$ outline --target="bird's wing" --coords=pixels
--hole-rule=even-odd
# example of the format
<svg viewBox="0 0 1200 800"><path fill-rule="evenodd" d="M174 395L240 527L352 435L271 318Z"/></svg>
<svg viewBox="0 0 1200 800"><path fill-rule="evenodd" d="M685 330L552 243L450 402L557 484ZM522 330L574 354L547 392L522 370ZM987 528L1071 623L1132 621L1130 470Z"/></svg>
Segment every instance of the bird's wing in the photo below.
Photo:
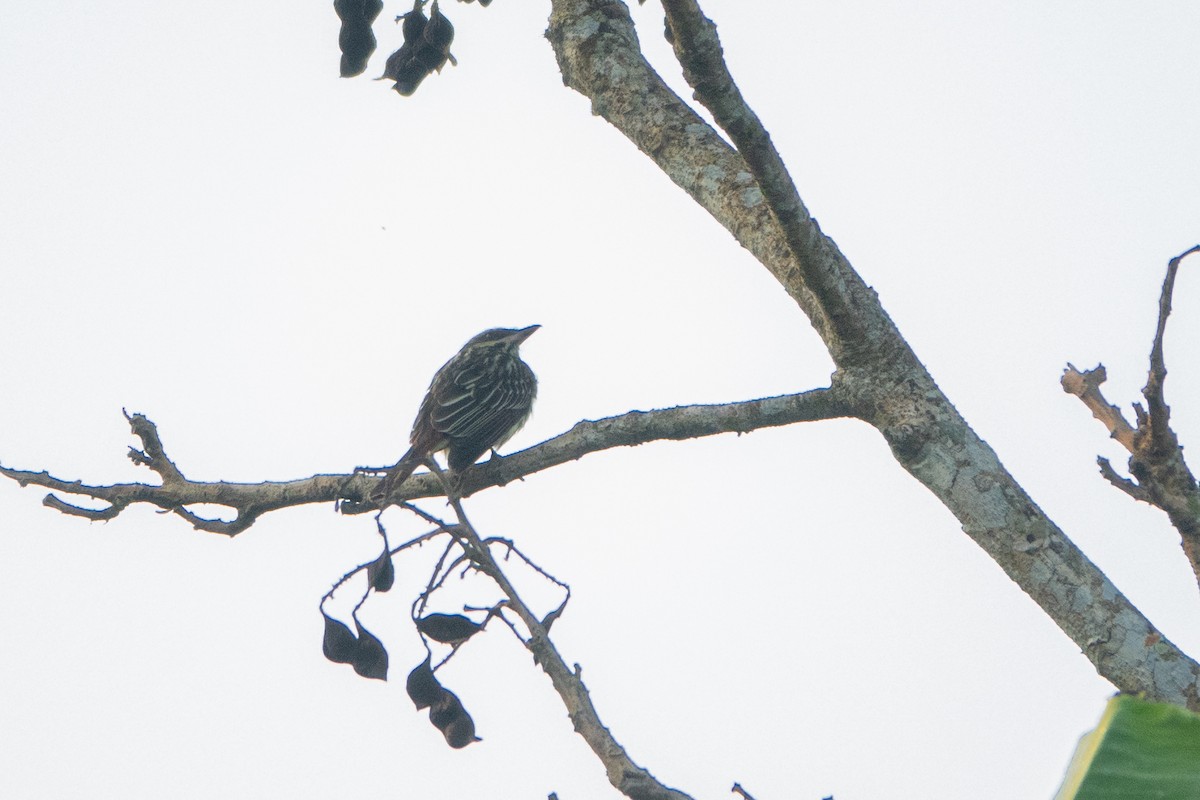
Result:
<svg viewBox="0 0 1200 800"><path fill-rule="evenodd" d="M488 450L504 443L527 419L536 390L536 378L523 363L518 372L497 375L491 370L465 370L436 392L431 418L434 427L451 439L451 467L458 470L472 463Z"/></svg>

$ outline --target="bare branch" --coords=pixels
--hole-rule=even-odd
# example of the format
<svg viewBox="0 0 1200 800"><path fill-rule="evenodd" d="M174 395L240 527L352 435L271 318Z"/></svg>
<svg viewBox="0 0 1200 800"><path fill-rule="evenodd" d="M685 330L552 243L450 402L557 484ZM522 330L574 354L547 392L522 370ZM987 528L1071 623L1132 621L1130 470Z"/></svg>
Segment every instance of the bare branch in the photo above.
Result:
<svg viewBox="0 0 1200 800"><path fill-rule="evenodd" d="M469 543L471 555L482 571L494 580L507 598L506 605L516 613L531 634L525 644L547 675L566 706L575 729L590 747L605 767L609 781L618 790L633 800L693 800L689 795L660 783L648 770L634 762L602 722L581 677L583 669L577 664L571 670L549 637L547 627L523 601L469 521L459 499L451 493L450 502L459 521L459 529ZM561 607L553 615L561 613Z"/></svg>
<svg viewBox="0 0 1200 800"><path fill-rule="evenodd" d="M803 274L805 283L815 294L832 323L835 338L841 345L878 343L878 338L867 336L863 316L854 312L854 297L867 289L835 248L827 248L824 236L802 201L789 173L764 126L744 100L726 65L715 25L703 14L695 0L663 0L670 38L687 82L695 91L695 96L712 114L717 123L729 136L753 176L787 246ZM847 365L847 359L834 356L839 364Z"/></svg>
<svg viewBox="0 0 1200 800"><path fill-rule="evenodd" d="M145 503L176 513L199 530L233 536L249 528L263 513L311 503L341 502L343 513L361 513L378 510L370 499L381 479L364 473L318 475L293 481L246 483L189 481L167 456L155 424L141 414L127 415L133 433L142 440L143 450L130 449L136 463L149 467L162 477L162 485L138 483L91 485L57 478L44 471L32 472L0 466L0 473L24 486L36 485L67 494L92 498L110 504L99 511L71 504L50 493L43 502L60 512L93 520L110 520L132 504ZM680 440L731 432L740 433L799 422L850 416L851 412L839 393L832 388L729 404L686 406L581 422L566 433L512 456L491 460L463 474L461 487L464 497L612 447L634 446L657 440ZM425 473L410 478L394 495L402 499L438 496L444 491L434 475ZM233 520L204 518L186 507L200 504L219 505L234 510Z"/></svg>
<svg viewBox="0 0 1200 800"><path fill-rule="evenodd" d="M1167 640L1042 511L1003 466L993 451L966 423L905 342L871 290L793 196L794 188L777 173L782 167L758 123L743 112L744 102L732 92L714 35L705 43L710 27L692 3L668 1L677 51L696 84L696 93L739 146L736 152L663 82L644 59L626 6L606 0L553 0L548 32L565 84L591 99L593 111L610 122L739 240L765 266L807 314L839 368L834 382L852 409L881 432L899 463L924 485L961 521L963 528L1090 658L1099 673L1121 689L1200 710L1200 666Z"/></svg>
<svg viewBox="0 0 1200 800"><path fill-rule="evenodd" d="M1060 381L1065 392L1077 396L1092 413L1108 430L1111 437L1119 442L1129 451L1133 452L1135 430L1124 418L1119 408L1107 402L1099 388L1107 379L1106 370L1102 364L1091 370L1080 372L1073 364L1069 364Z"/></svg>
<svg viewBox="0 0 1200 800"><path fill-rule="evenodd" d="M94 521L105 521L115 518L127 505L115 501L106 509L90 509L70 504L53 494L48 494L43 500L43 505L68 515L79 516Z"/></svg>
<svg viewBox="0 0 1200 800"><path fill-rule="evenodd" d="M819 420L851 417L855 414L838 388L824 388L796 394L728 404L683 406L646 412L636 411L595 421L580 421L569 431L536 446L503 458L494 466L491 461L464 474L461 486L462 496L467 497L485 487L506 483L548 468L576 460L586 454L616 447L631 447L655 441L692 439L723 433L748 433L759 429Z"/></svg>
<svg viewBox="0 0 1200 800"><path fill-rule="evenodd" d="M1152 499L1146 491L1134 481L1123 477L1116 473L1109 460L1103 457L1098 457L1097 462L1100 468L1101 475L1115 487L1124 492L1137 501L1152 503Z"/></svg>
<svg viewBox="0 0 1200 800"><path fill-rule="evenodd" d="M1079 397L1093 414L1130 453L1129 468L1136 482L1120 477L1106 460L1100 459L1101 473L1109 482L1135 499L1149 503L1165 512L1181 536L1181 545L1200 584L1200 493L1194 476L1187 465L1176 435L1170 425L1170 409L1165 400L1164 386L1167 373L1164 350L1166 324L1171 311L1174 284L1180 263L1187 256L1200 251L1199 244L1170 259L1160 296L1158 321L1150 355L1148 381L1142 392L1147 404L1133 403L1136 426L1130 426L1119 410L1104 399L1098 387L1106 378L1103 366L1081 374L1070 364L1061 379L1064 390Z"/></svg>
<svg viewBox="0 0 1200 800"><path fill-rule="evenodd" d="M1147 402L1145 412L1140 412L1133 456L1130 460L1130 471L1150 496L1153 504L1166 512L1172 524L1180 533L1182 547L1200 584L1200 495L1195 478L1185 461L1176 434L1170 426L1170 410L1165 400L1164 385L1167 372L1163 344L1167 320L1170 314L1174 284L1180 263L1187 256L1200 251L1198 244L1170 260L1160 296L1158 321L1151 352L1148 381L1142 393Z"/></svg>
<svg viewBox="0 0 1200 800"><path fill-rule="evenodd" d="M148 467L161 475L164 485L187 482L185 478L172 460L167 457L155 424L140 413L130 414L123 408L122 411L130 425L132 432L143 442L143 450L130 449L128 456L136 464Z"/></svg>
<svg viewBox="0 0 1200 800"><path fill-rule="evenodd" d="M1175 279L1181 260L1189 255L1200 251L1200 245L1196 245L1170 260L1160 296L1158 320L1150 358L1149 380L1142 394L1148 401L1150 434L1154 440L1155 449L1161 451L1177 449L1177 441L1169 426L1169 409L1165 404L1163 386L1167 372L1165 364L1163 343L1167 320L1170 314Z"/></svg>
<svg viewBox="0 0 1200 800"><path fill-rule="evenodd" d="M1150 437L1149 452L1157 457L1174 456L1178 451L1178 441L1169 424L1170 410L1165 401L1164 386L1167 373L1163 345L1167 320L1171 312L1173 290L1178 268L1182 259L1193 253L1200 252L1199 244L1170 260L1159 300L1159 314L1150 357L1150 366L1147 384L1143 390L1143 395L1147 401L1147 410L1144 415L1144 422L1139 418L1139 434ZM1139 450L1148 449L1140 443Z"/></svg>
<svg viewBox="0 0 1200 800"><path fill-rule="evenodd" d="M731 793L738 794L745 800L755 800L752 796L741 787L740 783L735 782L731 790Z"/></svg>
<svg viewBox="0 0 1200 800"><path fill-rule="evenodd" d="M859 348L879 343L869 335L844 336L863 324L891 324L874 317L856 317L848 309L874 305L873 294L850 269L843 256L800 206L796 211L803 224L798 236L806 246L804 261L798 262L745 158L720 137L712 127L666 85L642 55L634 27L625 4L598 0L554 0L547 35L554 49L565 84L591 99L593 112L613 124L764 265L805 312L840 366L850 366ZM830 316L831 311L848 312L837 320Z"/></svg>

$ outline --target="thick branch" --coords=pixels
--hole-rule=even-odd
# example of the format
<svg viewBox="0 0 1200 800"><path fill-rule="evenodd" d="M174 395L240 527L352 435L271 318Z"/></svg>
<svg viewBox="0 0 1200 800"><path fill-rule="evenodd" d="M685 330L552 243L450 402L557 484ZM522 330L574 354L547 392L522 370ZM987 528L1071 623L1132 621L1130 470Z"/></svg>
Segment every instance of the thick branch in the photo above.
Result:
<svg viewBox="0 0 1200 800"><path fill-rule="evenodd" d="M811 216L763 123L745 101L725 62L725 54L712 20L706 18L695 0L662 0L670 41L688 84L719 126L726 132L754 178L805 284L817 298L834 331L830 351L839 367L851 366L867 357L876 360L911 356L906 347L882 354L877 345L893 343L899 336L886 314L877 314L874 320L856 311L864 300L875 306L874 295ZM885 325L895 333L894 337L871 336L872 326Z"/></svg>
<svg viewBox="0 0 1200 800"><path fill-rule="evenodd" d="M688 3L671 3L676 44L697 81L697 93L727 129L744 152L735 152L681 99L672 93L644 60L625 5L607 0L553 0L548 32L566 84L591 99L594 112L604 117L641 149L764 264L810 317L839 368L835 385L848 392L854 411L881 431L901 465L928 487L961 522L964 530L1032 597L1093 662L1098 672L1121 689L1200 709L1200 666L1165 639L1034 503L999 461L989 446L972 431L917 359L878 302L828 237L824 236L776 173L782 168L758 124L739 110L745 104L725 86L719 48L703 41L711 25L687 15ZM776 210L768 211L767 192Z"/></svg>
<svg viewBox="0 0 1200 800"><path fill-rule="evenodd" d="M375 510L369 500L381 479L365 473L319 475L290 481L253 483L207 482L188 480L166 455L154 423L141 414L127 415L133 433L142 440L143 450L130 449L130 459L159 473L162 485L138 483L95 485L61 479L44 472L25 471L0 466L0 473L25 486L34 485L107 503L105 509L84 508L49 493L43 503L62 512L95 520L110 520L132 504L145 503L176 513L200 530L232 536L248 528L262 513L313 503L344 501L343 510L352 513ZM634 411L617 417L577 423L570 431L527 450L477 466L463 475L462 490L466 496L605 449L664 440L681 440L731 432L740 433L799 422L850 416L850 409L835 389L819 389L803 393L721 405L697 405L645 412ZM396 501L442 495L441 483L432 475L426 473L410 478L395 496ZM201 517L186 508L198 504L222 505L237 512L231 521Z"/></svg>
<svg viewBox="0 0 1200 800"><path fill-rule="evenodd" d="M726 66L716 27L701 11L695 0L663 0L670 38L688 84L694 89L696 99L708 109L718 124L730 137L755 180L803 277L832 323L836 340L844 345L879 341L868 336L863 317L854 312L855 296L867 291L859 277L842 258L836 248L830 248L804 204L779 153L755 112L747 105ZM845 365L847 359L839 358L837 363Z"/></svg>
<svg viewBox="0 0 1200 800"><path fill-rule="evenodd" d="M901 341L898 336L875 336L881 328L896 332L891 322L833 242L822 233L790 186L771 179L779 173L760 164L761 180L756 180L755 166L725 142L708 123L666 85L643 57L627 6L608 0L554 0L547 35L553 46L566 85L591 99L593 111L613 124L763 264L808 315L838 365L845 368L869 360L879 363L909 363L913 357L904 345L895 353L885 349ZM869 306L877 313L862 315L857 309ZM773 214L768 195L777 206Z"/></svg>

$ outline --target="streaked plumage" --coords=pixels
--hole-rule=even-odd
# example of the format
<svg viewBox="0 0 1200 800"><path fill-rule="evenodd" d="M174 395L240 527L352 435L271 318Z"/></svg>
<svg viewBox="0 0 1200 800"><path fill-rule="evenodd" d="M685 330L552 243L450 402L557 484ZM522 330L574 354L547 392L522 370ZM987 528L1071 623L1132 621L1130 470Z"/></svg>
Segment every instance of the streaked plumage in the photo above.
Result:
<svg viewBox="0 0 1200 800"><path fill-rule="evenodd" d="M422 403L410 435L410 449L388 473L379 493L384 497L406 480L421 462L434 453L447 450L449 467L456 472L463 471L490 450L501 446L521 428L530 416L537 389L536 376L519 355L519 345L541 326L535 325L520 329L489 329L470 339L459 352L437 371Z"/></svg>

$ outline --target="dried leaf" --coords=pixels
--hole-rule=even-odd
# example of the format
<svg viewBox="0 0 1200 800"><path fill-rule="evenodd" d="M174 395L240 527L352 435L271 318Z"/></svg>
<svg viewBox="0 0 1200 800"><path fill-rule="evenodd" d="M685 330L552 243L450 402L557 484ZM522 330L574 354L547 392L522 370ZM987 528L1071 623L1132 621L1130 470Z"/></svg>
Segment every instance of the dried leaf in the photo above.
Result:
<svg viewBox="0 0 1200 800"><path fill-rule="evenodd" d="M432 704L429 714L430 721L436 728L443 729L465 711L458 697L452 692L443 688L437 701Z"/></svg>
<svg viewBox="0 0 1200 800"><path fill-rule="evenodd" d="M461 714L442 729L443 734L447 742L452 748L460 749L476 741L482 741L475 734L475 725L472 718L464 709Z"/></svg>
<svg viewBox="0 0 1200 800"><path fill-rule="evenodd" d="M474 722L454 693L443 688L441 694L430 710L430 722L441 731L450 747L461 748L476 740Z"/></svg>
<svg viewBox="0 0 1200 800"><path fill-rule="evenodd" d="M340 66L341 77L352 77L363 72L376 46L376 41L372 28L372 23L384 7L382 0L335 0L334 5L335 11L342 23L339 33L339 46L342 54Z"/></svg>
<svg viewBox="0 0 1200 800"><path fill-rule="evenodd" d="M465 641L480 631L482 626L466 617L461 615L434 613L417 620L417 627L423 634L436 641L449 644L458 644Z"/></svg>
<svg viewBox="0 0 1200 800"><path fill-rule="evenodd" d="M406 683L406 690L418 711L430 707L440 699L444 690L434 675L431 668L431 660L428 656L425 661L409 673Z"/></svg>
<svg viewBox="0 0 1200 800"><path fill-rule="evenodd" d="M394 584L395 572L390 552L385 548L380 556L368 566L367 573L370 586L379 592L388 592Z"/></svg>
<svg viewBox="0 0 1200 800"><path fill-rule="evenodd" d="M388 667L388 654L381 641L366 629L356 620L359 641L352 663L354 670L361 676L373 679L386 680Z"/></svg>
<svg viewBox="0 0 1200 800"><path fill-rule="evenodd" d="M450 57L449 50L454 38L454 27L448 18L440 12L437 0L434 0L428 24L424 28L422 35L424 46L419 49L418 54L419 59L429 71L440 70Z"/></svg>
<svg viewBox="0 0 1200 800"><path fill-rule="evenodd" d="M359 643L353 632L344 624L330 617L322 611L325 623L323 641L323 652L326 658L335 663L352 663L359 647Z"/></svg>
<svg viewBox="0 0 1200 800"><path fill-rule="evenodd" d="M429 20L423 11L424 0L419 0L414 5L413 10L401 16L403 38L405 43L411 43L415 45L419 40L424 29Z"/></svg>
<svg viewBox="0 0 1200 800"><path fill-rule="evenodd" d="M455 62L449 50L454 37L454 27L448 18L440 12L437 0L432 5L431 16L425 17L423 10L425 0L415 0L413 10L400 17L403 21L404 45L388 58L382 78L395 80L394 90L405 96L411 95L428 75L441 69L448 60Z"/></svg>
<svg viewBox="0 0 1200 800"><path fill-rule="evenodd" d="M404 43L401 48L390 55L385 64L385 69L381 79L390 79L405 87L406 91L397 90L404 94L411 94L427 74L423 67L415 60L415 54L422 41L422 34L429 20L422 10L423 0L418 0L412 11L401 16Z"/></svg>

